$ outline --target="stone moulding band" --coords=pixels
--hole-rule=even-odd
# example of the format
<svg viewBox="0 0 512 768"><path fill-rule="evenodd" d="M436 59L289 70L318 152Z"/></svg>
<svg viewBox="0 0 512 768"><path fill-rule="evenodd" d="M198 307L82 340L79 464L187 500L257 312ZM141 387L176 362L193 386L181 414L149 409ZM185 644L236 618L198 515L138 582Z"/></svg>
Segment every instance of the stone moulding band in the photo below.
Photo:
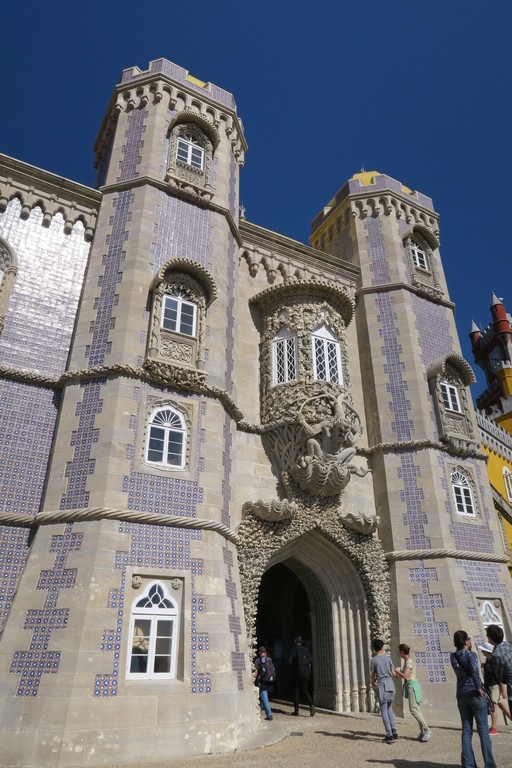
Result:
<svg viewBox="0 0 512 768"><path fill-rule="evenodd" d="M181 368L167 365L169 375L165 378L155 375L143 368L122 364L115 364L108 366L100 366L84 369L66 371L58 378L0 365L0 378L9 379L31 385L62 390L66 384L86 379L93 379L122 376L161 384L219 400L235 421L238 429L243 432L261 435L285 423L286 419L268 423L264 425L247 422L243 417L243 413L228 392L217 387L208 385L198 377L187 379ZM357 455L368 457L380 452L405 452L430 448L442 451L451 455L469 457L488 461L488 455L482 451L468 447L464 452L454 450L447 444L433 440L426 439L414 441L381 443L367 448L358 446Z"/></svg>
<svg viewBox="0 0 512 768"><path fill-rule="evenodd" d="M505 555L496 555L488 553L477 553L469 551L450 549L416 549L418 550L392 551L385 554L385 559L392 562L399 561L425 559L435 559L450 558L464 560L471 560L487 562L508 563L510 559Z"/></svg>
<svg viewBox="0 0 512 768"><path fill-rule="evenodd" d="M197 530L209 530L218 533L226 539L236 544L238 540L236 533L221 523L205 519L180 517L161 514L106 507L96 507L88 509L42 512L32 517L13 513L11 514L0 513L0 525L29 528L37 528L41 526L62 523L73 523L102 520L115 520L126 522L175 528L185 528Z"/></svg>

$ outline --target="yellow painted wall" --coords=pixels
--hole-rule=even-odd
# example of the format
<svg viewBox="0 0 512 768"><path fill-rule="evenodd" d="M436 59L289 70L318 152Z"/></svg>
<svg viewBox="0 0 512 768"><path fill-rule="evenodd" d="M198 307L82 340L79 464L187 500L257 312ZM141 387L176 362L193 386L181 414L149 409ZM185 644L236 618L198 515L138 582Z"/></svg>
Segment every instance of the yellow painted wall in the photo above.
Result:
<svg viewBox="0 0 512 768"><path fill-rule="evenodd" d="M512 462L507 460L484 445L482 445L482 449L489 457L487 468L489 480L492 486L510 503L512 503L508 497L503 476L503 470L506 466L512 473ZM506 519L502 518L510 551L512 551L512 525L508 523ZM509 568L512 576L512 567Z"/></svg>

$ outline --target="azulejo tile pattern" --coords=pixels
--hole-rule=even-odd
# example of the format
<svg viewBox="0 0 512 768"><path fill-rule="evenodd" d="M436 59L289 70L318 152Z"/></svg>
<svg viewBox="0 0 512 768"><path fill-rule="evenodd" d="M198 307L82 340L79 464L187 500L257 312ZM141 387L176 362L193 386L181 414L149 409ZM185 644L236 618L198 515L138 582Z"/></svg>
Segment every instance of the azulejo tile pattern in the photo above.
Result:
<svg viewBox="0 0 512 768"><path fill-rule="evenodd" d="M38 206L33 209L28 219L21 219L21 202L15 197L0 216L0 234L16 252L18 270L9 301L9 307L0 341L0 364L20 369L34 370L50 376L59 376L65 369L89 246L84 240L82 224L77 222L70 234L65 234L61 214L55 214L48 228L42 226L43 212ZM0 444L0 465L2 469L0 492L4 511L31 516L39 510L60 399L60 392L3 379L0 383L0 420L3 438ZM2 554L2 571L0 585L0 633L12 602L28 551L29 531L0 526L0 550Z"/></svg>
<svg viewBox="0 0 512 768"><path fill-rule="evenodd" d="M66 628L69 614L69 608L58 605L61 591L75 588L76 568L66 568L68 554L79 551L82 545L83 533L72 533L72 525L66 525L64 534L51 536L48 552L56 554L53 569L41 571L36 589L47 591L42 609L28 609L23 629L33 633L28 651L21 650L15 651L9 672L20 676L17 692L17 696L36 696L42 675L47 674L54 674L58 673L61 651L48 650L51 634L54 630Z"/></svg>

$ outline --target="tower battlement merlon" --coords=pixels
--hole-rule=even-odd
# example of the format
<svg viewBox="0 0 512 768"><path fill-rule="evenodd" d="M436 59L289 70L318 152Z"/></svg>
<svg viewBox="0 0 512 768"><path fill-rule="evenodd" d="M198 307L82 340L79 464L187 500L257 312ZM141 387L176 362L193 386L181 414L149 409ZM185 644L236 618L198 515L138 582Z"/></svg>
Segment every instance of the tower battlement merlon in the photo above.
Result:
<svg viewBox="0 0 512 768"><path fill-rule="evenodd" d="M60 213L64 220L64 233L69 234L77 221L81 221L84 227L84 239L88 242L92 241L101 200L101 193L91 188L6 155L0 153L0 213L4 212L12 198L18 198L21 204L20 219L28 219L33 209L39 207L43 211L42 226L48 228L55 214Z"/></svg>
<svg viewBox="0 0 512 768"><path fill-rule="evenodd" d="M142 71L136 66L123 71L120 81L115 87L94 145L95 159L94 166L98 168L109 151L114 131L114 127L121 113L143 108L149 104L165 103L169 110L176 113L187 111L210 123L215 130L223 129L227 136L239 165L243 165L245 153L248 147L245 139L243 124L237 113L236 104L232 94L209 82L204 82L193 76L186 70L164 59L160 59L150 63L148 70Z"/></svg>
<svg viewBox="0 0 512 768"><path fill-rule="evenodd" d="M438 238L439 232L438 215L435 211L431 198L417 191L412 190L388 175L373 171L356 174L346 182L317 216L313 220L311 225L312 233L310 241L314 247L318 247L320 239L327 229L335 223L340 215L346 220L351 216L363 218L369 215L377 216L380 211L385 215L393 213L400 219L409 224L423 225Z"/></svg>

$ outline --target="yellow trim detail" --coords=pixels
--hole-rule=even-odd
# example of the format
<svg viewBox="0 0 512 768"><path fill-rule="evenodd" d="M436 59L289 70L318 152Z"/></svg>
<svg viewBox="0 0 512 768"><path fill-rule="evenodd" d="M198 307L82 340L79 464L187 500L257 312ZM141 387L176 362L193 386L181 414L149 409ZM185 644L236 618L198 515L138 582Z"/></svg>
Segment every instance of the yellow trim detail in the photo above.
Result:
<svg viewBox="0 0 512 768"><path fill-rule="evenodd" d="M200 87L205 88L207 85L207 83L187 73L187 80L199 86Z"/></svg>

